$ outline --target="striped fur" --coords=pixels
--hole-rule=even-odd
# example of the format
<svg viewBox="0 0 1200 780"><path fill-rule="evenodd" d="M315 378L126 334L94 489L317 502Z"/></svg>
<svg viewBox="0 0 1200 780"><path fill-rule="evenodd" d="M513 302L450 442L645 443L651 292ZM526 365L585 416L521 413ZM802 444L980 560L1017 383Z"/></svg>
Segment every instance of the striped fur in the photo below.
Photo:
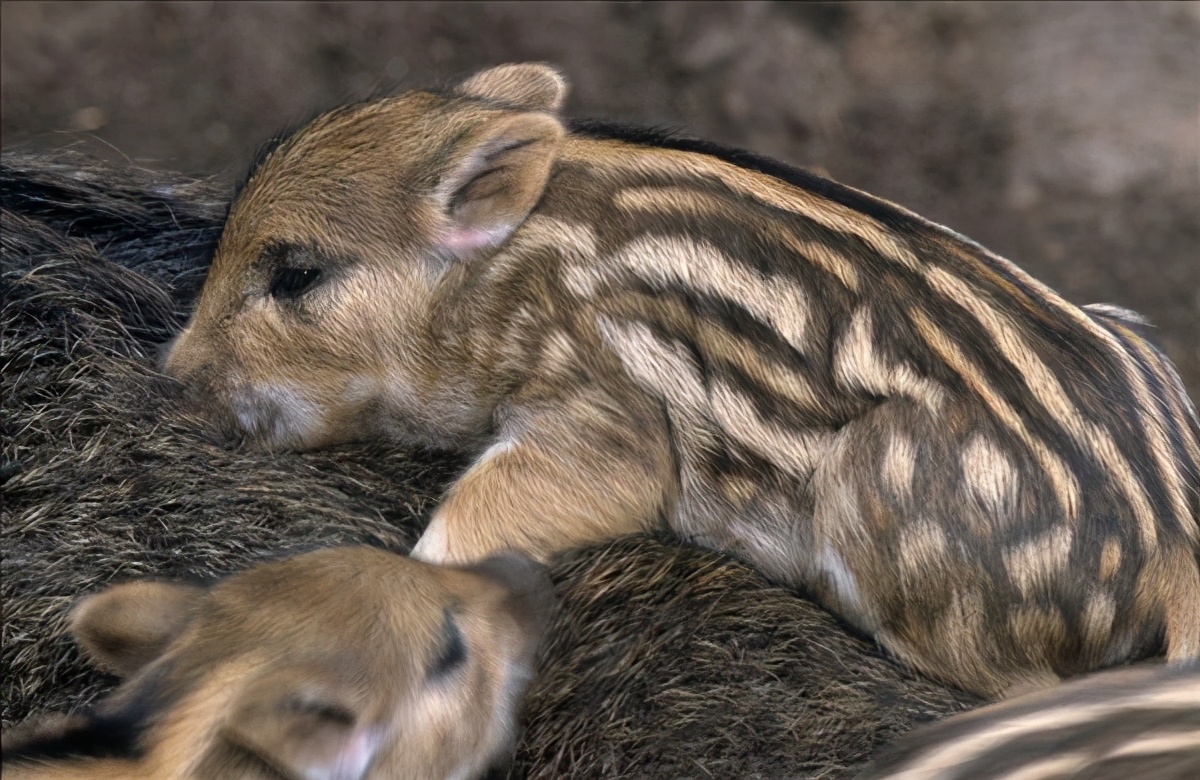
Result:
<svg viewBox="0 0 1200 780"><path fill-rule="evenodd" d="M742 556L776 580L803 588L914 667L942 680L991 695L1160 651L1175 660L1200 656L1200 423L1168 359L1145 339L1137 316L1111 307L1078 308L1000 257L893 204L747 153L650 131L558 121L562 77L532 64L486 71L455 90L411 93L328 113L265 154L236 201L197 311L168 358L166 369L194 386L216 419L277 444L314 446L364 435L475 452L479 458L446 497L414 552L430 560L468 560L511 545L538 555L664 523L688 539ZM282 266L320 273L321 282L290 297L272 294Z"/></svg>
<svg viewBox="0 0 1200 780"><path fill-rule="evenodd" d="M858 778L862 780L1115 780L1126 777L1141 780L1192 780L1200 775L1200 666L1192 664L1176 666L1143 665L1137 668L1109 671L952 718L902 738Z"/></svg>

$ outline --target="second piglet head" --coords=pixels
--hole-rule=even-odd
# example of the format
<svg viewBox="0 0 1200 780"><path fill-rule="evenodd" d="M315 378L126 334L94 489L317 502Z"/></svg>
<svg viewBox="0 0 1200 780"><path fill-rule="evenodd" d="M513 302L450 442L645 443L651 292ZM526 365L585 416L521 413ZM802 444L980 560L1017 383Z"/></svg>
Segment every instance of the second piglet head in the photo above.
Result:
<svg viewBox="0 0 1200 780"><path fill-rule="evenodd" d="M565 82L554 70L540 65L511 65L483 71L450 91L411 91L395 97L346 106L320 116L261 155L232 206L213 264L190 322L166 353L164 369L187 385L208 412L234 430L273 445L313 447L384 431L399 440L442 446L464 445L483 436L502 386L504 355L482 354L455 319L487 317L446 303L447 296L469 284L478 259L492 255L528 216L542 195L565 133L556 113L565 95Z"/></svg>

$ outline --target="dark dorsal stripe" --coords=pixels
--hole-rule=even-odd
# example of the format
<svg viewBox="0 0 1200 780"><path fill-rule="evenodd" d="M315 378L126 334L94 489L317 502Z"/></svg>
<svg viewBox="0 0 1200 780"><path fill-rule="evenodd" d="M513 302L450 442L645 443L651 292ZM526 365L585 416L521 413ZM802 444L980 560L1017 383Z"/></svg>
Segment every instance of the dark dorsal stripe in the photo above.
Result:
<svg viewBox="0 0 1200 780"><path fill-rule="evenodd" d="M889 203L800 168L748 151L693 137L671 128L651 127L594 119L575 119L567 121L568 130L575 135L604 140L616 140L635 145L667 149L710 156L733 165L767 175L791 185L816 194L871 217L896 230L907 232L923 231L927 224Z"/></svg>

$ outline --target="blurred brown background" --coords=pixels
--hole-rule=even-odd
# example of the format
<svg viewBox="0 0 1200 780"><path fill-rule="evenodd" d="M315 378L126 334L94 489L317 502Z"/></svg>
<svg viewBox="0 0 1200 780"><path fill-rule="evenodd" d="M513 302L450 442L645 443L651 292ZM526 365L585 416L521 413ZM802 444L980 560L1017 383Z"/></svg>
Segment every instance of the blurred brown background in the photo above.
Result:
<svg viewBox="0 0 1200 780"><path fill-rule="evenodd" d="M77 145L149 166L236 177L256 145L275 131L324 107L383 88L428 84L507 60L540 59L560 64L574 84L568 113L683 125L698 134L825 171L837 179L892 199L976 239L1019 263L1078 302L1108 301L1141 310L1159 326L1159 340L1179 365L1193 397L1200 397L1200 3L679 3L80 3L4 2L0 10L4 147Z"/></svg>

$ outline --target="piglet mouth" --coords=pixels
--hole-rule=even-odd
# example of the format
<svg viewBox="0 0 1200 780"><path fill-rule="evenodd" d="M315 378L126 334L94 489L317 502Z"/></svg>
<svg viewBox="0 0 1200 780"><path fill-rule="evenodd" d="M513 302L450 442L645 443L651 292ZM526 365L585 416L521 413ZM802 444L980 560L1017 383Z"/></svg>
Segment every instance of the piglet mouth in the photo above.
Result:
<svg viewBox="0 0 1200 780"><path fill-rule="evenodd" d="M238 430L242 435L260 443L277 446L303 447L312 442L319 431L320 410L293 386L286 384L244 385L237 386L230 394L230 412Z"/></svg>
<svg viewBox="0 0 1200 780"><path fill-rule="evenodd" d="M325 409L310 399L299 384L286 381L266 382L250 381L237 376L217 377L211 372L195 371L184 377L170 378L177 400L203 434L211 438L215 444L288 449L306 449L321 445L328 437Z"/></svg>
<svg viewBox="0 0 1200 780"><path fill-rule="evenodd" d="M217 391L212 383L202 383L160 373L154 380L156 389L160 392L168 406L177 412L179 422L215 445L222 446L243 441L248 438L246 431L242 429L227 403L223 402L225 395Z"/></svg>

